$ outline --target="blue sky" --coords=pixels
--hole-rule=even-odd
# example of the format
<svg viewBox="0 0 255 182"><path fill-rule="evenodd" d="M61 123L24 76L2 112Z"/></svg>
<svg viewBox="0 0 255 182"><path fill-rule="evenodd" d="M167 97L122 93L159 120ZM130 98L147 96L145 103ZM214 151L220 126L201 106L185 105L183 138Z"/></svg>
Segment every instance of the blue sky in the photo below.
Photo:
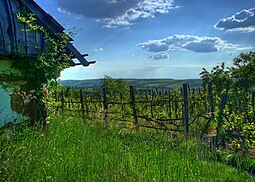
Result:
<svg viewBox="0 0 255 182"><path fill-rule="evenodd" d="M242 52L255 51L255 0L35 0L44 10L55 18L64 28L73 30L77 33L74 39L74 45L80 52L89 54L88 60L95 60L97 63L88 67L78 66L64 70L61 75L61 80L70 79L90 79L101 78L107 75L116 78L173 78L177 79L198 78L203 67L209 69L221 62L231 65L233 58L237 56Z"/></svg>

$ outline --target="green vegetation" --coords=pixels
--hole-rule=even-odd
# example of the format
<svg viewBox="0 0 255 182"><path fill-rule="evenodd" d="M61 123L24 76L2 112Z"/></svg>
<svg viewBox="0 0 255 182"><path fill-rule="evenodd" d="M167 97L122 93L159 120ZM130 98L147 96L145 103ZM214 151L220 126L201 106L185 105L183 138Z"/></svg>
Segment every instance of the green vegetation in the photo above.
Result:
<svg viewBox="0 0 255 182"><path fill-rule="evenodd" d="M29 128L23 127L16 131L6 129L1 131L0 146L0 181L207 181L255 181L255 180L246 173L217 162L212 160L214 155L210 152L204 144L193 141L183 141L176 139L172 139L166 133L163 135L157 135L146 133L139 134L130 132L119 131L109 126L106 128L99 122L96 123L68 117L50 118L51 123L48 131L43 132Z"/></svg>
<svg viewBox="0 0 255 182"><path fill-rule="evenodd" d="M47 84L50 80L58 78L60 76L60 72L64 69L70 67L69 63L71 59L69 54L66 50L66 47L71 38L67 34L63 33L57 33L53 35L48 32L43 26L39 26L36 22L37 20L34 14L28 12L23 8L21 13L17 15L18 20L24 24L28 28L23 31L39 31L43 33L44 37L45 45L43 50L36 58L32 58L25 57L18 62L15 62L14 67L21 71L25 79L31 82L30 84L31 88L29 89L34 89L40 91L43 85L43 84Z"/></svg>
<svg viewBox="0 0 255 182"><path fill-rule="evenodd" d="M162 89L169 90L173 90L180 89L181 86L182 88L183 83L187 83L193 88L197 88L201 86L202 86L202 80L200 79L191 79L183 80L165 79L113 79L116 80L121 80L127 82L128 85L135 85L137 89L142 90L146 90L158 88L159 89L164 88ZM90 90L97 89L101 88L101 79L93 79L91 80L66 80L60 81L61 84L65 86L69 86L79 88L81 88L85 90Z"/></svg>
<svg viewBox="0 0 255 182"><path fill-rule="evenodd" d="M213 94L217 95L216 99L221 100L221 106L223 111L216 113L215 119L217 123L217 134L221 140L221 144L224 146L227 140L231 141L234 150L246 150L255 144L255 123L254 125L255 117L255 105L254 101L255 95L255 74L255 52L248 52L246 53L242 53L233 60L233 67L225 67L224 62L220 65L214 67L210 72L205 69L200 73L202 79L204 84L211 82L213 85ZM234 138L229 137L229 135L234 135Z"/></svg>

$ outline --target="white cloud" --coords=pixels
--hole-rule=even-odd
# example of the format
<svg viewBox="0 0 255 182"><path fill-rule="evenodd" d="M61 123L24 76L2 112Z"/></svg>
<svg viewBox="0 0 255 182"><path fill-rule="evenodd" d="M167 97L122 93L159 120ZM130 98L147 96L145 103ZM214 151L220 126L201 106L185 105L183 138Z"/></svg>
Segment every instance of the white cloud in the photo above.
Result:
<svg viewBox="0 0 255 182"><path fill-rule="evenodd" d="M245 9L241 11L236 13L230 17L224 18L222 19L213 26L217 29L229 31L237 31L250 32L255 31L255 8L250 8L252 9Z"/></svg>
<svg viewBox="0 0 255 182"><path fill-rule="evenodd" d="M160 53L156 53L150 56L149 58L155 60L165 59L169 59L169 54L165 52L158 52Z"/></svg>
<svg viewBox="0 0 255 182"><path fill-rule="evenodd" d="M136 46L138 46L147 51L156 53L159 52L164 52L170 50L185 50L202 53L215 52L222 50L240 50L251 49L249 48L243 47L243 48L236 44L229 43L217 37L212 37L202 36L202 37L191 35L176 35L178 34L161 39L157 40L150 40L146 42L140 43Z"/></svg>
<svg viewBox="0 0 255 182"><path fill-rule="evenodd" d="M95 52L102 52L103 50L103 48L96 48L92 50Z"/></svg>
<svg viewBox="0 0 255 182"><path fill-rule="evenodd" d="M70 14L68 15L72 14L71 13L59 7L58 10L60 13Z"/></svg>
<svg viewBox="0 0 255 182"><path fill-rule="evenodd" d="M73 1L65 0L58 0L58 4L60 8L58 10L64 13L69 12L85 16L86 17L95 19L98 21L103 23L105 28L113 28L121 26L129 26L134 24L137 19L146 18L152 18L159 14L163 14L168 13L171 9L178 8L177 6L174 6L174 0L85 0L87 1L81 0L71 0Z"/></svg>
<svg viewBox="0 0 255 182"><path fill-rule="evenodd" d="M169 49L169 44L162 39L160 40L150 40L146 42L138 44L138 46L142 47L142 49L143 49L150 52L159 52L168 51Z"/></svg>

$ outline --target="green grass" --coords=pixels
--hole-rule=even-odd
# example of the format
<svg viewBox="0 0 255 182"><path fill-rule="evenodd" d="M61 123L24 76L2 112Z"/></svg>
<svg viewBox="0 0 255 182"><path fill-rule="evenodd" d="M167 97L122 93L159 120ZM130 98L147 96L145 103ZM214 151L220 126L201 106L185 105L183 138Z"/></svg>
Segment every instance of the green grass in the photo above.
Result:
<svg viewBox="0 0 255 182"><path fill-rule="evenodd" d="M120 132L114 129L105 128L102 126L90 123L85 123L80 119L61 117L51 119L51 124L47 135L27 128L22 128L21 131L14 133L7 130L3 131L0 137L0 181L105 181L149 181L222 181L255 181L247 173L239 171L224 164L208 160L210 153L204 146L192 140L184 142L153 134L146 134L126 133Z"/></svg>

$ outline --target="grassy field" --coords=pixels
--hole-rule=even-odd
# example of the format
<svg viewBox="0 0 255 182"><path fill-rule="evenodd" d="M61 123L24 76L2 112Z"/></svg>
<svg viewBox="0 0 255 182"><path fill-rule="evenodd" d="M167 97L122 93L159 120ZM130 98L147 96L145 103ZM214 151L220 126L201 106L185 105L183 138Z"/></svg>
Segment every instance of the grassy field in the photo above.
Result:
<svg viewBox="0 0 255 182"><path fill-rule="evenodd" d="M47 134L26 128L22 128L19 132L15 132L8 130L2 130L0 141L0 181L96 181L125 181L186 181L235 181L239 182L244 181L255 181L247 173L239 171L224 164L210 160L211 154L205 146L194 141L185 141L173 140L166 136L162 136L151 134L139 134L132 132L124 132L111 128L106 128L99 124L94 124L78 119L68 117L51 118L51 123Z"/></svg>

